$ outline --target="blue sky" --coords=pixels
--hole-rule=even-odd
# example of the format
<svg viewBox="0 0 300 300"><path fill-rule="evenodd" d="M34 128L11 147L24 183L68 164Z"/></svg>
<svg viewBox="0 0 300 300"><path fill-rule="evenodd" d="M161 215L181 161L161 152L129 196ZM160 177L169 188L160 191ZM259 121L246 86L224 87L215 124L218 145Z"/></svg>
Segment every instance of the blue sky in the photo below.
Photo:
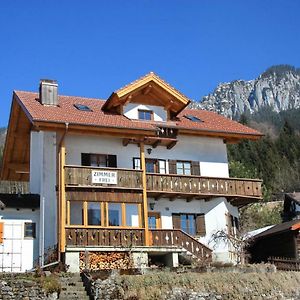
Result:
<svg viewBox="0 0 300 300"><path fill-rule="evenodd" d="M218 83L239 79L253 79L272 64L290 64L300 68L300 1L296 0L218 0L116 0L112 1L98 0L42 0L0 0L0 127L7 125L13 90L22 90L37 91L40 78L58 79L60 94L106 98L116 89L136 79L149 71L153 71L194 100L199 100L202 96L212 92Z"/></svg>

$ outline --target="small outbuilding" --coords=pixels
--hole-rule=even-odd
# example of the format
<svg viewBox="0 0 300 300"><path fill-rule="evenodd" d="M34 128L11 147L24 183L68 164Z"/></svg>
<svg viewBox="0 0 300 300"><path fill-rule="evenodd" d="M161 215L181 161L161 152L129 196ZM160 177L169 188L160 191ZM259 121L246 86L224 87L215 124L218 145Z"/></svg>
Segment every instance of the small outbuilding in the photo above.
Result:
<svg viewBox="0 0 300 300"><path fill-rule="evenodd" d="M291 221L286 222L276 225L269 229L259 234L252 237L252 241L249 246L248 250L251 256L250 262L254 263L267 262L269 257L279 257L300 260L300 235L299 231L300 227L300 220L296 219Z"/></svg>

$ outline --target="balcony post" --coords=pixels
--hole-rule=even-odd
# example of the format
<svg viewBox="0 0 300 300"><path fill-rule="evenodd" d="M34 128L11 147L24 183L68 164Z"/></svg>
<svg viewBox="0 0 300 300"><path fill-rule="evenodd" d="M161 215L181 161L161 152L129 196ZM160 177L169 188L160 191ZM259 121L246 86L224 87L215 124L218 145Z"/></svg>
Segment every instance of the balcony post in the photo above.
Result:
<svg viewBox="0 0 300 300"><path fill-rule="evenodd" d="M146 166L144 148L144 142L140 142L140 158L142 173L142 177L143 197L143 218L144 218L143 222L145 230L145 245L148 246L150 245L149 238L148 219L148 210L147 195L147 191L146 172Z"/></svg>

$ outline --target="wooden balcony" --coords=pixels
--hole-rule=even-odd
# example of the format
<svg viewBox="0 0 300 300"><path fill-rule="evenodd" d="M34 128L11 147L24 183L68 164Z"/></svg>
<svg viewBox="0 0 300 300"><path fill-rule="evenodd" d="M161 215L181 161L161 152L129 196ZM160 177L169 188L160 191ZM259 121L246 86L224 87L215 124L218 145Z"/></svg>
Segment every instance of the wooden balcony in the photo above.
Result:
<svg viewBox="0 0 300 300"><path fill-rule="evenodd" d="M261 180L253 179L227 178L221 178L197 176L147 173L147 195L158 200L161 198L168 198L171 200L178 198L187 199L188 202L194 199L208 199L214 197L225 197L235 205L239 206L262 199ZM108 168L97 168L77 166L65 166L65 180L67 188L95 189L123 190L142 191L142 171L130 169ZM106 172L116 172L116 180L114 184L108 183L94 183L92 177L92 171L96 170Z"/></svg>
<svg viewBox="0 0 300 300"><path fill-rule="evenodd" d="M66 245L69 247L121 247L130 248L136 246L141 247L145 245L145 232L144 228L104 228L94 227L84 228L73 226L66 226ZM171 247L184 249L200 259L209 262L212 258L212 250L200 242L183 231L178 229L156 229L150 231L151 235L150 247Z"/></svg>
<svg viewBox="0 0 300 300"><path fill-rule="evenodd" d="M136 228L98 228L100 227L79 228L75 226L66 226L66 245L76 247L105 247L109 246L118 247L122 247L143 246L145 243L145 230L142 228L134 229Z"/></svg>

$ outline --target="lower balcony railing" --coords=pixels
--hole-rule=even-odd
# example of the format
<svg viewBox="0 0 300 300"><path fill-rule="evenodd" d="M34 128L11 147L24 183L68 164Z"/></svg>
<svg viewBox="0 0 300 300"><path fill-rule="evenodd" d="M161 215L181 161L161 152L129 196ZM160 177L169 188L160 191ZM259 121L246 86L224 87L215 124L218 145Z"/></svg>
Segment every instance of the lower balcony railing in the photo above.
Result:
<svg viewBox="0 0 300 300"><path fill-rule="evenodd" d="M136 228L132 229L128 228L86 228L66 227L66 245L70 247L126 247L145 246L145 230L142 228ZM159 247L172 247L181 248L191 253L198 258L211 260L212 250L191 236L179 229L154 229L150 231L150 246Z"/></svg>
<svg viewBox="0 0 300 300"><path fill-rule="evenodd" d="M122 228L82 228L66 227L66 246L87 247L91 246L98 247L105 247L109 246L120 247L124 247L143 246L145 243L145 239L144 235L145 231L143 228L132 229Z"/></svg>

